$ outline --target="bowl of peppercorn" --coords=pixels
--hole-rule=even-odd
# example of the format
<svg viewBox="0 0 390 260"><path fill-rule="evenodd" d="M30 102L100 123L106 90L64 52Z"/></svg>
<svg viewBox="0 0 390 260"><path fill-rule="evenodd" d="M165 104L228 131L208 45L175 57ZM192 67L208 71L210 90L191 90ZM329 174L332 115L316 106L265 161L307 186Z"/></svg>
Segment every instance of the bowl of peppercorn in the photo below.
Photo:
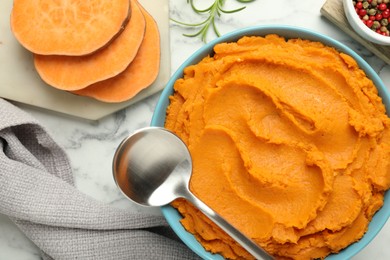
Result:
<svg viewBox="0 0 390 260"><path fill-rule="evenodd" d="M353 29L362 37L374 43L382 45L390 45L390 0L343 0L344 11L348 21Z"/></svg>

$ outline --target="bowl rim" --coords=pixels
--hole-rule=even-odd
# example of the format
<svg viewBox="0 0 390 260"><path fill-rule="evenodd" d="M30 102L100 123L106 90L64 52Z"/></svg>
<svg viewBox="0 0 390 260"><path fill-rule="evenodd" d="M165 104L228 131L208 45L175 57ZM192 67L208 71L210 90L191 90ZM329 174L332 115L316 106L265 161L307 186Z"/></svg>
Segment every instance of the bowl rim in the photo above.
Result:
<svg viewBox="0 0 390 260"><path fill-rule="evenodd" d="M344 11L348 21L354 30L363 37L365 37L369 40L375 43L385 45L390 45L390 36L384 36L377 33L373 31L364 24L356 13L353 4L352 0L343 0L343 3Z"/></svg>
<svg viewBox="0 0 390 260"><path fill-rule="evenodd" d="M305 28L287 25L259 25L236 30L213 40L201 47L188 58L182 64L173 74L163 90L159 98L154 111L151 122L151 126L164 126L166 115L166 110L169 103L169 97L173 92L173 86L176 80L182 77L184 68L196 63L209 54L213 52L213 46L222 42L233 42L244 36L263 36L269 34L277 34L286 38L299 38L321 42L325 45L333 47L339 51L349 55L355 59L359 66L374 83L383 102L386 108L386 113L390 116L390 93L380 78L370 65L354 51L342 43L323 34ZM384 200L384 204L380 210L373 216L366 233L360 240L350 245L336 254L332 254L326 257L327 260L338 260L349 259L358 253L370 243L383 227L390 216L390 190L385 193ZM186 245L202 258L212 260L223 259L222 255L209 253L203 247L195 238L192 234L186 231L179 221L182 218L176 209L169 205L161 207L162 213L171 227Z"/></svg>

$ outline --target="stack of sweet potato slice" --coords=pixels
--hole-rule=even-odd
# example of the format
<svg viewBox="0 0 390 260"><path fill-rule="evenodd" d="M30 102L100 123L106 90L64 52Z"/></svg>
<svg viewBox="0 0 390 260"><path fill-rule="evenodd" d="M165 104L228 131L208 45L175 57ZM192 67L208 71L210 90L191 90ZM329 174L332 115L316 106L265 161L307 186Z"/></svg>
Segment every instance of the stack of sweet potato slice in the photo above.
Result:
<svg viewBox="0 0 390 260"><path fill-rule="evenodd" d="M15 0L11 15L11 28L16 38L23 46L34 54L34 65L41 78L49 85L58 89L71 92L78 95L87 96L106 102L122 102L130 99L143 89L151 85L157 77L160 64L160 38L158 28L153 18L136 0L88 0L82 1L62 0L56 1L48 0L44 1L30 0Z"/></svg>

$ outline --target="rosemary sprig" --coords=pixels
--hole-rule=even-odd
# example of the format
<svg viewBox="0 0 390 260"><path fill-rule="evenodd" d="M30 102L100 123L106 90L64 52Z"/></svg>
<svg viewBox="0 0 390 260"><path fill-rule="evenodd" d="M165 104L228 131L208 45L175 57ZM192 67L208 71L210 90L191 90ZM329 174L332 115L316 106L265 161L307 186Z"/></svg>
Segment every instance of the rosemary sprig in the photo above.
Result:
<svg viewBox="0 0 390 260"><path fill-rule="evenodd" d="M187 0L194 12L200 15L208 14L206 19L198 23L190 23L182 22L174 19L170 19L176 23L183 26L195 28L200 27L199 30L192 34L183 34L184 36L189 37L195 37L200 36L202 41L205 42L207 41L207 34L211 26L215 34L219 37L220 35L215 22L216 18L221 16L222 13L229 14L238 12L246 8L246 6L231 10L227 10L223 9L224 3L225 5L225 0L216 0L208 7L204 9L200 9L196 7L193 0ZM256 0L235 0L238 2L243 3L248 3Z"/></svg>

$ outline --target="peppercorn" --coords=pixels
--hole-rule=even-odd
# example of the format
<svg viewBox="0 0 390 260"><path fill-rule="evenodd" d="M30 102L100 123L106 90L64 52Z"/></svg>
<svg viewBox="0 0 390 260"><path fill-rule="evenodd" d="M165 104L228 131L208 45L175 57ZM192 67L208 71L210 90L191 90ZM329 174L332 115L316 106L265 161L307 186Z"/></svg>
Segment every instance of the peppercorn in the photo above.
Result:
<svg viewBox="0 0 390 260"><path fill-rule="evenodd" d="M352 0L355 10L360 19L367 27L376 32L382 35L389 36L390 32L389 33L390 25L390 0Z"/></svg>
<svg viewBox="0 0 390 260"><path fill-rule="evenodd" d="M360 17L362 17L366 15L367 13L368 12L364 9L360 9L358 14L359 14Z"/></svg>
<svg viewBox="0 0 390 260"><path fill-rule="evenodd" d="M374 21L372 20L367 20L366 22L366 26L370 28L373 26Z"/></svg>
<svg viewBox="0 0 390 260"><path fill-rule="evenodd" d="M378 8L381 12L382 11L386 10L387 6L385 3L380 3L382 4L379 4Z"/></svg>
<svg viewBox="0 0 390 260"><path fill-rule="evenodd" d="M374 30L380 27L380 23L377 21L373 21L373 23L371 27L371 29L375 29Z"/></svg>
<svg viewBox="0 0 390 260"><path fill-rule="evenodd" d="M370 16L374 16L377 12L377 10L373 8L369 9L367 12Z"/></svg>

